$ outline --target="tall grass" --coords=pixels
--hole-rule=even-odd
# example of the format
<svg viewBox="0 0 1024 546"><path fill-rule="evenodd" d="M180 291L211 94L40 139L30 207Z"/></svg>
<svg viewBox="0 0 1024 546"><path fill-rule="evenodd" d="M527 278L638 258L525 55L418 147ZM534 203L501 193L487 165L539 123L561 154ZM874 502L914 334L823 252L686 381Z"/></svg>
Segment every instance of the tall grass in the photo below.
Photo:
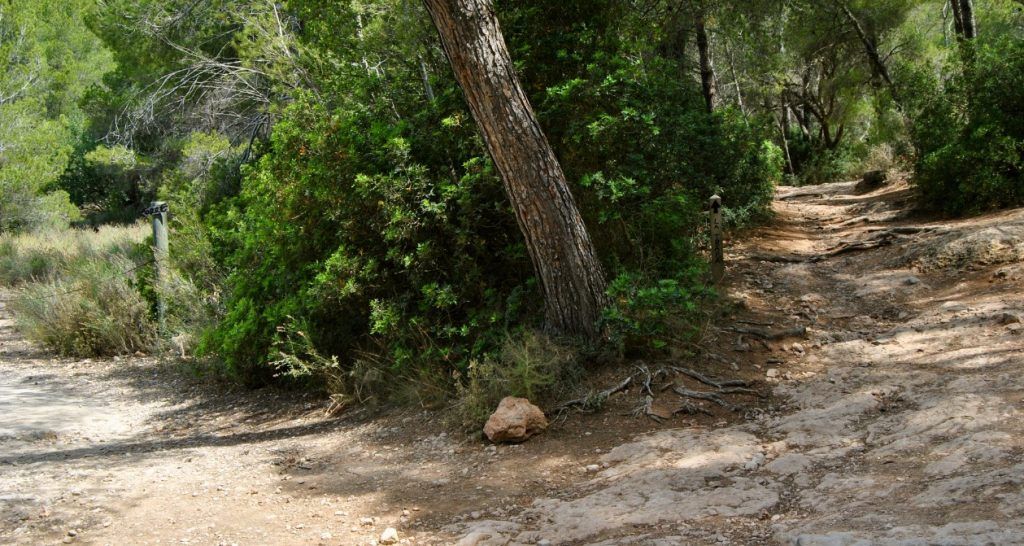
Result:
<svg viewBox="0 0 1024 546"><path fill-rule="evenodd" d="M0 284L7 286L18 286L28 282L52 281L72 274L75 267L85 263L108 260L115 256L128 257L139 254L139 247L149 233L149 227L142 222L131 226L105 226L95 230L69 229L13 234L8 233L0 235Z"/></svg>
<svg viewBox="0 0 1024 546"><path fill-rule="evenodd" d="M148 232L144 223L126 227L104 227L98 230L68 230L0 236L0 283L14 288L11 304L18 325L28 338L46 345L61 354L72 356L106 356L151 350L157 340L157 330L151 318L151 304L143 297L144 276L152 274L149 249L143 242Z"/></svg>

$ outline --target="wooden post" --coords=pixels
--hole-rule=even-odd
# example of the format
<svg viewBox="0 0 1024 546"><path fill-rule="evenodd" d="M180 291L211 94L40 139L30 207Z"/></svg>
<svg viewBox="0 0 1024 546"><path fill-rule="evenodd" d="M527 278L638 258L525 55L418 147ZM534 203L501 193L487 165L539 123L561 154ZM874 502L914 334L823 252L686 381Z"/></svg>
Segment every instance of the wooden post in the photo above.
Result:
<svg viewBox="0 0 1024 546"><path fill-rule="evenodd" d="M712 279L715 284L719 283L723 280L725 272L723 240L721 213L721 208L722 204L721 197L716 194L710 198L709 207L710 232L711 242L711 267Z"/></svg>
<svg viewBox="0 0 1024 546"><path fill-rule="evenodd" d="M165 324L166 304L162 296L167 273L169 250L167 220L168 206L166 202L158 201L151 203L150 207L144 212L152 217L152 223L154 242L154 262L156 271L157 303L159 326L161 334L165 333Z"/></svg>

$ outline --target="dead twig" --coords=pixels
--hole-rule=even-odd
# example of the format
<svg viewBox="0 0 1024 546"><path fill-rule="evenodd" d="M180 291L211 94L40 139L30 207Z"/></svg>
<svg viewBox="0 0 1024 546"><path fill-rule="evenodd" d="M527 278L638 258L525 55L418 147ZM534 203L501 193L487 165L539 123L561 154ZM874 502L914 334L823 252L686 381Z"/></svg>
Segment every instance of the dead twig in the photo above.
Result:
<svg viewBox="0 0 1024 546"><path fill-rule="evenodd" d="M650 395L646 395L643 402L632 412L635 417L645 416L660 424L664 422L665 418L653 411L654 396Z"/></svg>
<svg viewBox="0 0 1024 546"><path fill-rule="evenodd" d="M595 394L564 402L555 407L552 411L557 412L561 412L573 407L591 408L600 406L611 396L626 389L633 381L635 375L630 375L619 383Z"/></svg>

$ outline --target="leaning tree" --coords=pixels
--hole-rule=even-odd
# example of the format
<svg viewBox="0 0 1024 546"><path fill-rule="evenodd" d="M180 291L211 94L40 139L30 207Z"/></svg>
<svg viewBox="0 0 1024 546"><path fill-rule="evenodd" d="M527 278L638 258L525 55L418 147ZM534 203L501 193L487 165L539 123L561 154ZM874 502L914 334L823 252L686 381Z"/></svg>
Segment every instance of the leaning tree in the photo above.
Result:
<svg viewBox="0 0 1024 546"><path fill-rule="evenodd" d="M563 170L542 130L514 69L491 0L423 0L440 36L442 45L491 156L501 176L543 291L547 326L554 333L594 339L599 336L598 320L605 304L607 283L593 244L568 186Z"/></svg>

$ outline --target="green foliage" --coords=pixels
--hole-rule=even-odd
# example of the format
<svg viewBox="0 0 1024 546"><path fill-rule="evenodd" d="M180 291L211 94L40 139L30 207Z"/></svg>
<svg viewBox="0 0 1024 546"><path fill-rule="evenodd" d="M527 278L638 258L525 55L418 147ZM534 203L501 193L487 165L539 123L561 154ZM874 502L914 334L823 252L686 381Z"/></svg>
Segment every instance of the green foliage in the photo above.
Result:
<svg viewBox="0 0 1024 546"><path fill-rule="evenodd" d="M303 100L288 109L275 129L271 150L244 180L240 198L222 212L221 220L232 226L231 232L216 232L238 250L226 259L234 273L227 279L231 290L224 322L207 338L205 347L224 356L230 368L243 375L256 371L253 366L267 361L275 329L291 315L311 325L306 331L323 353L346 358L368 342L368 333L381 340L395 366L403 367L418 359L457 363L478 351L485 331L517 321L519 311L507 300L526 280L528 268L498 182L485 164L470 161L460 180L438 179L416 161L400 127L380 126L368 112L327 111L319 104Z"/></svg>
<svg viewBox="0 0 1024 546"><path fill-rule="evenodd" d="M320 81L319 92L300 94L281 112L261 159L242 179L240 195L212 208L206 219L228 276L223 320L204 337L203 350L222 357L232 372L251 380L266 379L279 355L272 342L279 326L294 320L302 324L303 341L349 370L367 353L376 353L386 376L433 368L443 377L495 352L509 327L539 325L541 301L514 217L446 67L430 79L435 102L426 102L420 78L422 67L398 59L434 55L413 42L405 50L380 36L399 34L424 37L423 20L394 18L368 4L358 9L362 22L361 39L340 50L337 26L313 24L300 47L333 67L390 62L389 85L371 71L310 73ZM608 54L620 46L621 7L612 4L508 7L509 39L526 68L525 79L605 262L660 287L659 279L686 286L678 295L684 299L698 279L692 273L703 204L714 191L726 195L731 219L739 225L764 212L781 173L781 151L768 141L762 126L729 109L710 117L704 112L698 88L673 61ZM321 20L350 29L356 15L340 9ZM533 21L548 21L538 36ZM569 56L562 49L568 42L577 49Z"/></svg>
<svg viewBox="0 0 1024 546"><path fill-rule="evenodd" d="M93 4L85 0L58 1L12 0L0 5L0 231L23 231L64 227L78 218L78 210L70 203L66 191L55 191L54 184L66 164L85 121L77 102L111 65L109 55L85 26L84 19Z"/></svg>
<svg viewBox="0 0 1024 546"><path fill-rule="evenodd" d="M633 354L649 351L660 351L680 341L687 342L694 338L700 323L700 301L712 294L701 282L707 268L695 260L688 269L684 270L675 278L652 281L635 274L623 273L612 280L609 290L613 304L605 311L604 322L611 339L621 354Z"/></svg>
<svg viewBox="0 0 1024 546"><path fill-rule="evenodd" d="M916 169L918 186L927 205L951 214L974 213L990 209L1024 204L1024 68L1024 41L1015 36L998 40L973 44L969 62L953 58L957 74L947 83L920 74L917 83L921 88L919 110L914 129L914 141L919 153Z"/></svg>

